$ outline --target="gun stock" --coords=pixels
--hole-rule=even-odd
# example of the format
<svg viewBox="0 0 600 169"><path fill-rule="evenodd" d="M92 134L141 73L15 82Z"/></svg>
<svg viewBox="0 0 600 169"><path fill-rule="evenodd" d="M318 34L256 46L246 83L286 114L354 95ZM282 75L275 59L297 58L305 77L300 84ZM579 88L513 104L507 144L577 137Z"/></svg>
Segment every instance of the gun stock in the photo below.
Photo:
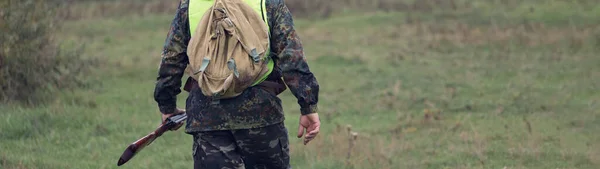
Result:
<svg viewBox="0 0 600 169"><path fill-rule="evenodd" d="M187 119L187 115L184 113L177 115L171 117L167 119L165 123L161 124L156 130L141 138L137 140L128 146L119 159L117 165L120 166L124 164L134 157L136 154L149 145L157 138L170 129L176 126L180 123Z"/></svg>

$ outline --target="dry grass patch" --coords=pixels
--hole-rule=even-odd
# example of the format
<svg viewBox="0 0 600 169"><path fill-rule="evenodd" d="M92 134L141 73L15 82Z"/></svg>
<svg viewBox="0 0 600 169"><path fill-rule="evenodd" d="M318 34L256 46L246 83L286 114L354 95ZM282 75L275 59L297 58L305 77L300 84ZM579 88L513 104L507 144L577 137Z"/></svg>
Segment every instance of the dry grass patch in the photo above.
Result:
<svg viewBox="0 0 600 169"><path fill-rule="evenodd" d="M84 1L80 0L80 2L71 3L71 6L67 9L59 11L58 14L61 18L68 20L77 20L99 18L121 17L129 15L136 15L140 16L165 14L174 15L180 1L166 0L148 0L140 1L136 0L118 1L111 1L107 0L101 1Z"/></svg>

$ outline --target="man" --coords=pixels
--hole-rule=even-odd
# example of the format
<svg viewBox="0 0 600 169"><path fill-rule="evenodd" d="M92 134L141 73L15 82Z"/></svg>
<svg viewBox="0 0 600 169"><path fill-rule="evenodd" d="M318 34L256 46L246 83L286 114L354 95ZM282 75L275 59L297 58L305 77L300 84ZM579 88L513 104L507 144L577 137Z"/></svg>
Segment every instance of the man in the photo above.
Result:
<svg viewBox="0 0 600 169"><path fill-rule="evenodd" d="M305 59L302 44L294 28L292 16L283 0L265 0L266 20L270 26L270 38L271 56L275 62L275 68L264 83L269 85L259 85L248 88L240 95L234 98L220 100L218 104L212 104L207 97L203 95L198 85L191 85L189 96L186 101L186 111L176 108L176 96L180 93L181 81L188 63L187 46L190 39L190 25L188 18L188 2L198 0L181 0L164 45L154 96L162 115L163 121L174 114L187 113L188 117L186 123L185 132L193 136L194 141L193 150L194 168L212 169L231 168L267 168L272 169L289 168L289 143L287 130L284 124L284 116L281 100L276 96L288 87L292 92L301 108L297 138L304 138L305 145L317 136L319 132L320 123L317 108L319 86Z"/></svg>

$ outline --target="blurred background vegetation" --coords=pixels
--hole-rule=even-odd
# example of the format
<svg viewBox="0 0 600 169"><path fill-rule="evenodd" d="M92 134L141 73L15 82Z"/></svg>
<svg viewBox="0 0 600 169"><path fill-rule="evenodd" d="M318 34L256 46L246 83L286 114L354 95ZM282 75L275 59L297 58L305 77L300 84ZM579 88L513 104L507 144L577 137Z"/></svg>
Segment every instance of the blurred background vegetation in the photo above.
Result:
<svg viewBox="0 0 600 169"><path fill-rule="evenodd" d="M2 31L0 38L1 47L0 54L0 101L7 102L17 102L30 104L35 102L42 101L52 91L68 89L74 87L79 87L82 83L81 76L93 62L87 59L79 57L80 53L79 48L72 46L62 49L53 33L58 30L63 19L56 17L56 11L61 7L60 4L47 1L17 1L9 0L0 2L0 31Z"/></svg>
<svg viewBox="0 0 600 169"><path fill-rule="evenodd" d="M295 18L296 27L305 47L307 58L322 87L320 110L323 123L323 134L309 146L300 145L300 140L291 140L292 162L295 168L600 168L600 98L600 4L594 0L285 0ZM116 168L116 161L127 145L156 127L159 114L152 96L160 52L178 1L166 0L0 0L0 131L0 168ZM123 168L191 168L191 138L182 132L172 132L161 138ZM299 109L292 94L282 94L289 129L296 128ZM186 93L179 95L179 107L183 107Z"/></svg>

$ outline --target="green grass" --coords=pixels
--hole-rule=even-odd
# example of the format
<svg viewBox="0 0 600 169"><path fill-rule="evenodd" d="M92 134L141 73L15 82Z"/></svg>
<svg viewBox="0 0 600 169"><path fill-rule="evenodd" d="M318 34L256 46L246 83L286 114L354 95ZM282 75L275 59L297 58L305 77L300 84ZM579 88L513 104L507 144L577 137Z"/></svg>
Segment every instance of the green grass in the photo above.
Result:
<svg viewBox="0 0 600 169"><path fill-rule="evenodd" d="M598 5L578 11L570 11L573 4L540 6L537 11L562 11L553 15L521 14L526 5L512 10L504 9L509 15L478 11L468 17L444 18L437 14L395 12L340 16L315 21L297 20L298 29L305 46L309 63L321 86L320 103L320 115L323 123L321 135L306 147L298 139L291 139L292 161L294 168L540 168L600 168L600 91L600 27L587 24L572 24L567 17L573 13L598 20ZM60 93L52 103L34 108L27 108L14 105L0 105L0 151L0 168L116 168L116 161L127 145L154 129L158 124L160 117L152 96L160 52L172 16L154 16L83 20L69 23L59 35L73 42L86 44L86 57L102 58L106 62L89 77L92 86L72 92ZM191 137L181 131L167 133L122 168L192 168ZM299 108L290 92L281 95L287 116L286 124L293 138L297 127ZM489 16L523 18L544 26L533 26L519 22L499 22L495 25L488 24ZM348 159L349 143L347 125L359 135ZM186 92L179 96L179 107L183 107Z"/></svg>

